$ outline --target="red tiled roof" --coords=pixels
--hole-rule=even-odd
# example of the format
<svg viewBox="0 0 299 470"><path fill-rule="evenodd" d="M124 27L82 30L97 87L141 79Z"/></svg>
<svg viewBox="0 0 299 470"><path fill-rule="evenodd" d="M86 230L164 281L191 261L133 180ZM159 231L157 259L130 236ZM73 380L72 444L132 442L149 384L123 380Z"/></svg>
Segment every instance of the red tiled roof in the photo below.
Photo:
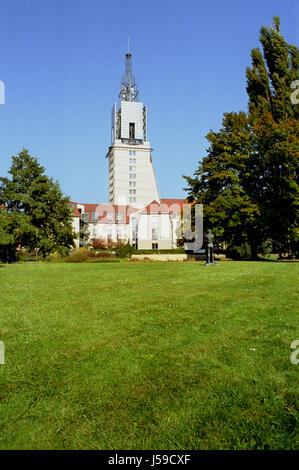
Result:
<svg viewBox="0 0 299 470"><path fill-rule="evenodd" d="M166 205L170 208L171 208L173 212L179 212L183 209L183 205L186 204L188 204L187 200L183 199L161 199L161 203Z"/></svg>
<svg viewBox="0 0 299 470"><path fill-rule="evenodd" d="M79 217L82 212L78 209L78 205L82 205L84 208L84 212L89 214L89 220L92 224L92 213L98 213L98 223L116 223L116 214L124 214L123 219L121 223L129 224L129 215L140 210L140 209L125 205L99 204L89 204L70 202L74 207L74 217ZM169 213L173 213L177 214L181 212L183 204L187 204L187 201L183 199L161 199L161 204L154 200L143 209L140 213L150 213L154 214ZM112 217L108 219L107 217L107 213L111 213Z"/></svg>
<svg viewBox="0 0 299 470"><path fill-rule="evenodd" d="M160 204L155 200L153 201L142 210L141 213L149 213L153 214L158 213L173 213L177 214L181 212L184 203L187 203L187 201L182 199L161 199L161 204Z"/></svg>
<svg viewBox="0 0 299 470"><path fill-rule="evenodd" d="M79 204L84 207L84 212L89 214L89 222L91 223L93 222L92 217L92 213L96 213L98 216L98 223L116 223L116 214L123 214L122 221L118 223L124 223L129 224L129 215L137 211L138 209L130 206L126 206L106 204L86 204L70 202L74 205L74 217L81 215L77 206ZM107 217L107 213L111 213L112 217L108 219Z"/></svg>
<svg viewBox="0 0 299 470"><path fill-rule="evenodd" d="M142 211L141 209L141 213L156 214L167 213L167 214L171 212L167 204L160 204L155 200L148 204Z"/></svg>

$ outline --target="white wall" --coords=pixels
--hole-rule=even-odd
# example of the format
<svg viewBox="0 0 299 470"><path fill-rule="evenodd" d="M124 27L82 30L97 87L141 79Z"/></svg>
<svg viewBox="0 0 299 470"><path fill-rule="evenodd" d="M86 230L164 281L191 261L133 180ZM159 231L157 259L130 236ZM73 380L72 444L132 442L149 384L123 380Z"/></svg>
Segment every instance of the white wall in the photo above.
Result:
<svg viewBox="0 0 299 470"><path fill-rule="evenodd" d="M129 123L135 123L135 139L144 140L143 125L143 105L141 102L137 102L121 101L121 139L129 139Z"/></svg>
<svg viewBox="0 0 299 470"><path fill-rule="evenodd" d="M113 188L113 192L109 192L110 204L128 205L139 208L145 207L154 200L161 202L151 157L151 151L149 141L142 144L134 145L122 144L117 140L110 150L110 156L109 187ZM135 158L137 163L130 163L130 158ZM130 194L130 189L135 189L137 194ZM130 197L136 197L136 202L130 201ZM129 178L129 174L135 174L136 178ZM129 182L136 183L136 185L130 187ZM130 155L129 152L135 152L135 155ZM136 167L130 171L129 167Z"/></svg>

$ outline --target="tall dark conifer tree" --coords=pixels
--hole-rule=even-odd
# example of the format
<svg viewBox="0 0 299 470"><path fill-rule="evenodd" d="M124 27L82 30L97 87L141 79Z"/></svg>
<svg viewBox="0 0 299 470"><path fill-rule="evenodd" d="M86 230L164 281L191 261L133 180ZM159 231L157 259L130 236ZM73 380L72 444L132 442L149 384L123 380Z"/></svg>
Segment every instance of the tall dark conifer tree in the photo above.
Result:
<svg viewBox="0 0 299 470"><path fill-rule="evenodd" d="M36 158L29 155L25 149L16 156L12 156L12 164L9 172L10 178L0 177L0 205L5 206L5 214L9 222L4 231L14 238L14 243L28 250L37 250L44 256L54 251L67 252L73 244L74 235L72 228L72 212L68 197L63 195L58 183L44 173L44 169L38 162Z"/></svg>

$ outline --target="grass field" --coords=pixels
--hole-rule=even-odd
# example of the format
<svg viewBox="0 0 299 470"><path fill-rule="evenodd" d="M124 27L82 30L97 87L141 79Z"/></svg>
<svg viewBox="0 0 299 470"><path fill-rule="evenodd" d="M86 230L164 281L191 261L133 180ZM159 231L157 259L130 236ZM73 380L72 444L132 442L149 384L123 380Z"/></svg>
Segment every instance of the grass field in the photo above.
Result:
<svg viewBox="0 0 299 470"><path fill-rule="evenodd" d="M299 337L298 302L298 263L263 262L221 262L215 267L206 267L200 262L170 263L68 264L29 263L0 266L0 339L5 345L5 364L0 366L0 449L295 449L298 445L298 380L299 366L290 362L290 343Z"/></svg>

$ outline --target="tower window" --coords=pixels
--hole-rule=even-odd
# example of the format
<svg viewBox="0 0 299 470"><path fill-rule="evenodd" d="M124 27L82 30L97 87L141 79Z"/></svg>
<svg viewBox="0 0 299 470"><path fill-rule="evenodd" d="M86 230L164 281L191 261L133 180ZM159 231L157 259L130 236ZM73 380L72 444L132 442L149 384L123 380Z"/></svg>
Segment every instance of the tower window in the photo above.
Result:
<svg viewBox="0 0 299 470"><path fill-rule="evenodd" d="M129 138L131 139L135 139L135 123L129 123Z"/></svg>

